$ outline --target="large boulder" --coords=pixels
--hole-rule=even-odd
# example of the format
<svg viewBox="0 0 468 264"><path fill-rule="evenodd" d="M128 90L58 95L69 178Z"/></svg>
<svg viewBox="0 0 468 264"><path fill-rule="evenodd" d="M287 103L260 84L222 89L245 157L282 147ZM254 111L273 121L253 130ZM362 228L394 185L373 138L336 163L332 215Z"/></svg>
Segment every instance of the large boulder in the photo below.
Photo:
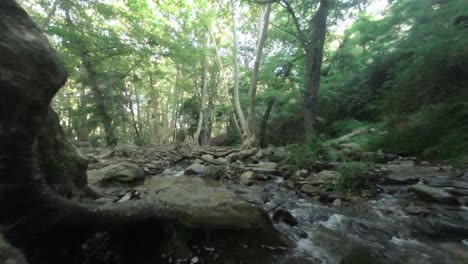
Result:
<svg viewBox="0 0 468 264"><path fill-rule="evenodd" d="M122 184L134 184L143 182L145 178L143 170L136 164L126 162L114 164L95 170L88 171L89 180L90 184L97 185Z"/></svg>
<svg viewBox="0 0 468 264"><path fill-rule="evenodd" d="M227 230L245 232L251 241L252 238L250 232L256 233L261 236L255 238L265 240L270 243L276 244L282 241L281 237L273 227L267 213L260 208L252 205L240 196L224 188L206 186L202 178L181 176L173 179L162 178L156 179L151 179L151 185L157 191L151 191L150 197L145 198L156 207L171 208L170 214L162 215L161 218L166 218L185 228L200 230Z"/></svg>
<svg viewBox="0 0 468 264"><path fill-rule="evenodd" d="M195 163L186 168L184 174L186 175L203 174L206 168L206 166L201 164Z"/></svg>
<svg viewBox="0 0 468 264"><path fill-rule="evenodd" d="M416 194L420 199L430 202L432 202L451 205L460 205L460 201L455 197L445 190L441 188L438 188L430 186L423 184L415 184L410 187L409 190Z"/></svg>

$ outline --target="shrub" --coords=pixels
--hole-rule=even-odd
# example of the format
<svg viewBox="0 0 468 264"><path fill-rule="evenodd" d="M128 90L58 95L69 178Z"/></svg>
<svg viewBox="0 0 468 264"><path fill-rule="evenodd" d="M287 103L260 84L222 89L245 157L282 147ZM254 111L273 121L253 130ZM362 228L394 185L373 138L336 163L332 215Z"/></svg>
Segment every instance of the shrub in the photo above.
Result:
<svg viewBox="0 0 468 264"><path fill-rule="evenodd" d="M357 192L364 189L369 189L374 188L370 181L369 174L370 165L365 163L353 162L347 162L339 165L337 169L340 175L335 179L334 186L333 190L340 192L346 192L350 191L353 192Z"/></svg>

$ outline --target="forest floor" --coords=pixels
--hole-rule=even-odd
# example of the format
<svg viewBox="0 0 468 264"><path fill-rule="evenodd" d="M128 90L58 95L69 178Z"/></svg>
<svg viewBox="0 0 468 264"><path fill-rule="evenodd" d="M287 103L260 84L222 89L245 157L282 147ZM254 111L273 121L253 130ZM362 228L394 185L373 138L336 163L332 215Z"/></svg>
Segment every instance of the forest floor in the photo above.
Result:
<svg viewBox="0 0 468 264"><path fill-rule="evenodd" d="M219 191L232 193L235 197L266 211L274 223L275 228L292 242L290 248L249 245L255 237L246 235L227 245L223 239L189 241L183 239L183 247L168 246L158 260L166 263L464 263L468 257L468 201L468 174L464 168L418 161L414 158L397 158L389 162L372 165L365 175L371 184L365 188L352 192L335 192L333 186L342 175L336 170L340 163L316 161L312 170L292 171L284 162L288 149L271 147L264 149L260 153L234 152L227 156L219 154L232 150L225 148L193 149L128 147L110 152L98 149L86 150L89 159L93 161L88 172L89 183L103 196L95 201L101 203L124 203L134 199L141 199L148 190L175 194L168 203L181 204L187 208L199 208L200 204L211 204L210 197L216 199ZM143 176L128 172L112 175L121 164L133 164L142 169ZM217 216L233 219L229 211L220 210ZM230 200L223 202L225 207L229 207ZM219 210L215 207L207 210Z"/></svg>

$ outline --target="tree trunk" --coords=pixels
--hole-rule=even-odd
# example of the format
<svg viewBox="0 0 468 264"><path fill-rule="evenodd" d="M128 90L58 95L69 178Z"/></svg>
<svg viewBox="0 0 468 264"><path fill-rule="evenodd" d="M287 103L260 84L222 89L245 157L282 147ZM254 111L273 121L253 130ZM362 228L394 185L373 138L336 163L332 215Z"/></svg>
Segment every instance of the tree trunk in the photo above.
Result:
<svg viewBox="0 0 468 264"><path fill-rule="evenodd" d="M238 50L239 50L238 46L237 25L237 5L234 0L231 0L232 11L233 33L234 38L233 49L233 54L234 76L234 96L235 110L237 114L242 132L243 138L247 138L250 136L250 132L240 104L239 93L239 78L238 55Z"/></svg>
<svg viewBox="0 0 468 264"><path fill-rule="evenodd" d="M305 135L306 139L311 139L316 134L316 120L318 108L318 93L320 82L320 77L323 54L323 50L325 41L327 21L327 17L329 12L329 0L321 0L319 8L313 19L312 34L310 38L312 46L310 48L306 48L306 60L307 62L305 80L304 111L304 121Z"/></svg>
<svg viewBox="0 0 468 264"><path fill-rule="evenodd" d="M275 102L275 98L273 97L268 100L267 107L263 116L259 137L260 137L260 146L262 147L266 147L266 134L268 122L273 106Z"/></svg>
<svg viewBox="0 0 468 264"><path fill-rule="evenodd" d="M177 66L176 80L173 95L173 100L171 116L171 122L169 132L169 139L172 135L172 142L175 143L175 138L177 127L178 112L178 108L180 92L180 87L181 71L180 66Z"/></svg>
<svg viewBox="0 0 468 264"><path fill-rule="evenodd" d="M159 95L157 89L155 88L152 73L153 72L149 71L149 77L151 93L150 105L152 106L152 131L151 142L158 145L161 143L160 140L160 128L159 107Z"/></svg>
<svg viewBox="0 0 468 264"><path fill-rule="evenodd" d="M89 140L89 132L87 116L88 115L87 108L87 97L84 86L79 84L80 88L80 96L79 100L80 104L80 108L78 122L79 127L76 128L77 141L81 142L88 142Z"/></svg>
<svg viewBox="0 0 468 264"><path fill-rule="evenodd" d="M128 109L129 109L132 120L132 126L135 133L136 140L133 142L137 145L139 145L141 141L140 128L139 130L138 122L136 116L132 99L132 93L130 88L130 92L127 91L127 87L125 81L122 81L123 92L126 97L127 101L127 103L126 104Z"/></svg>
<svg viewBox="0 0 468 264"><path fill-rule="evenodd" d="M263 51L267 38L267 33L272 5L270 2L262 12L260 16L259 29L259 34L257 42L257 48L253 71L250 83L249 92L249 122L248 124L250 133L251 140L253 147L258 147L259 145L257 125L256 116L256 105L255 101L257 88L259 67Z"/></svg>
<svg viewBox="0 0 468 264"><path fill-rule="evenodd" d="M199 144L201 144L200 133L201 133L205 118L205 109L207 92L208 76L208 60L206 54L205 54L204 58L202 82L202 86L200 98L200 105L199 118L196 131L194 135L194 143L198 145Z"/></svg>
<svg viewBox="0 0 468 264"><path fill-rule="evenodd" d="M96 74L91 65L89 59L89 54L87 50L83 48L82 44L79 40L75 39L74 41L79 49L80 57L82 65L85 71L86 76L89 81L95 102L97 111L96 113L100 118L104 128L106 136L106 144L111 147L117 146L117 139L114 133L114 130L112 126L112 119L107 110L105 100L103 95L99 88L97 80ZM65 10L67 25L72 28L74 25L69 13L69 7L67 6Z"/></svg>
<svg viewBox="0 0 468 264"><path fill-rule="evenodd" d="M99 117L103 125L106 136L106 142L107 146L113 147L117 145L117 139L114 133L114 130L112 126L112 119L107 110L105 105L106 105L104 97L98 86L96 74L93 70L91 65L89 62L89 56L87 51L81 51L81 61L86 71L86 74L89 81L92 89L97 111L96 113Z"/></svg>

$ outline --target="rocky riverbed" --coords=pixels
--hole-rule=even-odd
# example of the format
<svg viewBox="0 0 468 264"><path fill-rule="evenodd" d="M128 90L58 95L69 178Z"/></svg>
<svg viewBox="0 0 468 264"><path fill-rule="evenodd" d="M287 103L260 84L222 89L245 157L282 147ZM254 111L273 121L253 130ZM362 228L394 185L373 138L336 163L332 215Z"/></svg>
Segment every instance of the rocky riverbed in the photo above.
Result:
<svg viewBox="0 0 468 264"><path fill-rule="evenodd" d="M177 243L169 243L161 252L157 260L168 263L465 263L468 257L468 174L463 169L450 166L417 161L411 158L401 158L373 166L374 191L364 190L359 194L330 192L325 186L337 177L336 163L317 163L317 171L300 170L292 172L268 159L273 155L286 155L284 148L264 150L261 155L244 152L217 158L210 154L190 155L166 151L157 152L153 160L151 149L133 149L105 155L101 159L96 153L96 159L89 172L89 181L103 196L95 201L99 203L123 203L136 199L144 199L149 192L157 192L158 199L187 213L183 215L192 225L215 224L237 226L252 224L259 226L251 230L266 230L256 233L221 232L209 238L191 234L189 238L177 238ZM267 214L280 234L288 242L276 243L281 240L274 231L270 230L258 208Z"/></svg>
<svg viewBox="0 0 468 264"><path fill-rule="evenodd" d="M372 165L364 177L368 177L371 185L357 192L336 192L331 188L339 176L338 163L316 161L312 169L291 170L283 161L288 152L281 148L268 148L259 152L249 150L222 155L216 153L230 153L231 149L190 150L145 148L125 148L113 151L90 149L82 151L90 162L88 181L100 196L91 202L103 207L136 202L150 203L169 212L171 225L162 230L154 230L151 225L132 231L133 235L116 243L115 234L99 233L82 245L87 257L84 263L302 263L465 263L468 258L468 174L465 168L419 161L414 158L396 158ZM21 254L1 242L0 262L5 263L25 263ZM122 261L122 245L132 252L134 259Z"/></svg>

